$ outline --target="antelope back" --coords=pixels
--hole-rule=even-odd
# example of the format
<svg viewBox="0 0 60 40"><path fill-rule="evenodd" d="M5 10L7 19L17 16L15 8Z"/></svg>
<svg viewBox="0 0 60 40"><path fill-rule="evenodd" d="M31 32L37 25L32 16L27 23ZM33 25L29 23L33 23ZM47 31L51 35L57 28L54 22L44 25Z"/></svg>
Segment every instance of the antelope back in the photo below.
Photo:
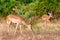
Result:
<svg viewBox="0 0 60 40"><path fill-rule="evenodd" d="M24 20L19 16L17 16L15 15L11 14L7 16L7 20L8 20L14 23L20 23Z"/></svg>
<svg viewBox="0 0 60 40"><path fill-rule="evenodd" d="M45 14L42 16L42 20L46 20L49 19L49 16Z"/></svg>

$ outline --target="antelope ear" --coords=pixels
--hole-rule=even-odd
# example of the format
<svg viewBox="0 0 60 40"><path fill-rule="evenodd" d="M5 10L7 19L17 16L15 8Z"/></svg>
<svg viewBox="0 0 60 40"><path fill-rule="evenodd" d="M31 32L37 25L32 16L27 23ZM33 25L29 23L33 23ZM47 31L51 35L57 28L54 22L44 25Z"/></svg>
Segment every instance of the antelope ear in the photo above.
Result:
<svg viewBox="0 0 60 40"><path fill-rule="evenodd" d="M48 15L52 15L51 11L50 13L49 11Z"/></svg>
<svg viewBox="0 0 60 40"><path fill-rule="evenodd" d="M52 12L48 12L48 14L52 14Z"/></svg>
<svg viewBox="0 0 60 40"><path fill-rule="evenodd" d="M52 14L50 12L47 14Z"/></svg>

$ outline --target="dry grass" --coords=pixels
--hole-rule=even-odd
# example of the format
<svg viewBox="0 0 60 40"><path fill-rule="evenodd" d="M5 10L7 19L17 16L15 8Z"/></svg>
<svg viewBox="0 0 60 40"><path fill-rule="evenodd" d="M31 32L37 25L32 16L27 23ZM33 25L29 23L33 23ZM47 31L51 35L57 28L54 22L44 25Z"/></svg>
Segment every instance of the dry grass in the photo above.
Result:
<svg viewBox="0 0 60 40"><path fill-rule="evenodd" d="M9 33L7 29L8 29L7 23L6 25L6 21L4 21L0 23L0 40L60 40L60 25L59 27L58 23L47 23L47 24L40 22L36 24L32 25L33 32L32 32L27 29L28 30L24 29L23 28L22 26L22 31L24 32L20 33L19 28L18 26L18 29L15 35L13 34L15 29L16 28L12 25L11 24L10 31Z"/></svg>

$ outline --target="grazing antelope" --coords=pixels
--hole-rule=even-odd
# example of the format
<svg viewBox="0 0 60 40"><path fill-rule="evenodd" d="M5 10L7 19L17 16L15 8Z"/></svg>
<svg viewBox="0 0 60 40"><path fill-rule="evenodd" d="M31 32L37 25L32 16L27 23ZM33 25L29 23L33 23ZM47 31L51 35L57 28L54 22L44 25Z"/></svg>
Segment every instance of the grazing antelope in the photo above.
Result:
<svg viewBox="0 0 60 40"><path fill-rule="evenodd" d="M52 14L51 13L47 13L50 15L43 14L45 15L42 15L41 20L42 18L42 21L46 22L50 22L50 20L49 20L52 16Z"/></svg>
<svg viewBox="0 0 60 40"><path fill-rule="evenodd" d="M19 24L20 26L20 30L22 33L21 29L21 26L22 24L26 26L30 31L31 29L31 25L26 23L20 16L16 16L16 15L11 14L7 16L7 24L10 26L11 23L16 23L16 28L14 33L16 33L16 31ZM9 29L8 28L8 30L9 30Z"/></svg>

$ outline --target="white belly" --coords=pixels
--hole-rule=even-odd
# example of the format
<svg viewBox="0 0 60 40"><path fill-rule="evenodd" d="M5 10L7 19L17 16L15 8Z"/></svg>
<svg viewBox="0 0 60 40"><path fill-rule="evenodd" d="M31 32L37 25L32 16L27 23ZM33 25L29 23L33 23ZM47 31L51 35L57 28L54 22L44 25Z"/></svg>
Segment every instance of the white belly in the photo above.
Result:
<svg viewBox="0 0 60 40"><path fill-rule="evenodd" d="M19 23L19 20L12 18L11 21L13 23Z"/></svg>

